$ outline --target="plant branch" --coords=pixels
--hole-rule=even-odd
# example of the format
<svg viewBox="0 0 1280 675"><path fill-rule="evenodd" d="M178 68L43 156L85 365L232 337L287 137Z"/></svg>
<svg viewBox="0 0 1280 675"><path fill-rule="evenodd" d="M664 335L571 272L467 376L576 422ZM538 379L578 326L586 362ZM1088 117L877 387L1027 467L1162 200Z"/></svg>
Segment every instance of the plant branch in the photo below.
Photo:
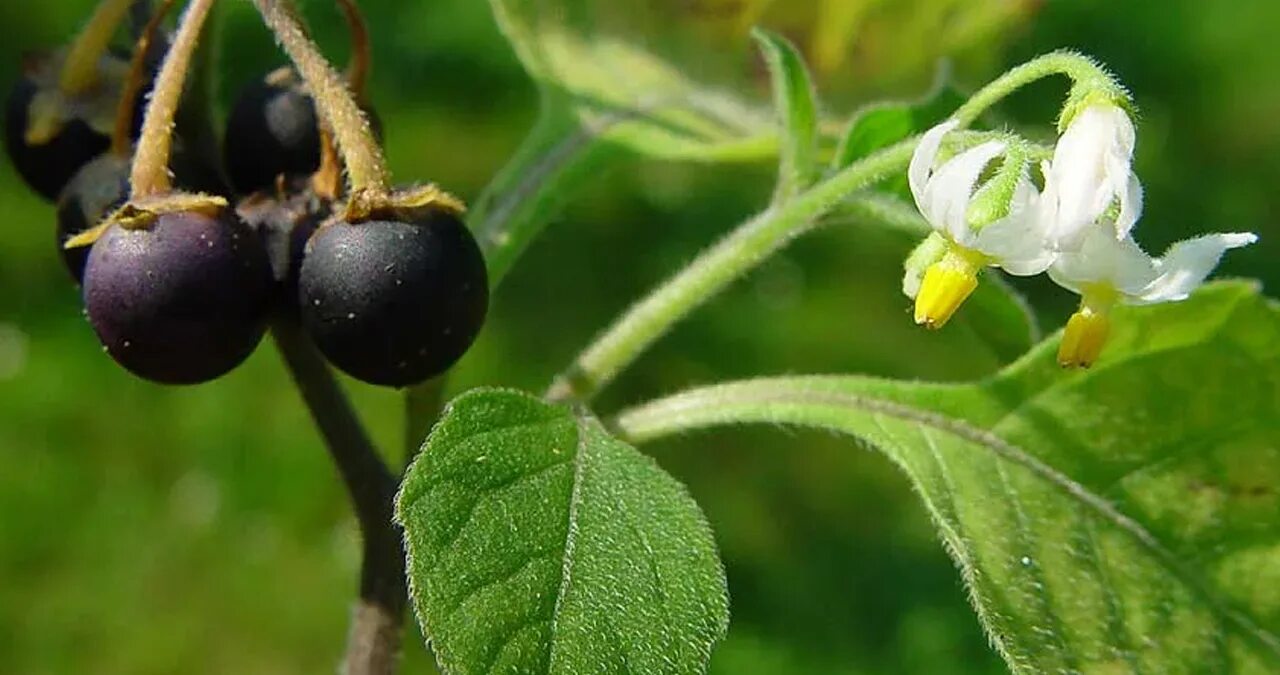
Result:
<svg viewBox="0 0 1280 675"><path fill-rule="evenodd" d="M912 137L866 158L787 202L779 204L750 220L704 252L688 266L630 309L577 358L572 367L554 382L547 396L554 400L589 399L675 324L738 277L817 224L819 218L852 193L905 168L917 141Z"/></svg>
<svg viewBox="0 0 1280 675"><path fill-rule="evenodd" d="M397 479L382 460L323 358L293 318L279 317L273 325L273 338L321 434L351 498L363 538L363 560L359 599L353 612L343 670L344 675L390 675L395 672L400 652L401 629L407 600L407 586L401 533L393 519Z"/></svg>

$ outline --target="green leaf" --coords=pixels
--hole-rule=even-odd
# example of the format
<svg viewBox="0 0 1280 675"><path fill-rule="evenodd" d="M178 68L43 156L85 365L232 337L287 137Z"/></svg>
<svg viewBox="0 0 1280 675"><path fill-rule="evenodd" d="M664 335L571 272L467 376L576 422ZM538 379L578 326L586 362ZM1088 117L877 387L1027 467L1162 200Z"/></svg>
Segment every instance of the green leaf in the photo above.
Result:
<svg viewBox="0 0 1280 675"><path fill-rule="evenodd" d="M728 610L725 580L708 524L685 489L647 457L607 433L594 418L511 390L477 390L459 397L448 408L404 480L396 513L406 532L412 593L420 622L446 673L703 673L712 647L727 630Z"/></svg>
<svg viewBox="0 0 1280 675"><path fill-rule="evenodd" d="M731 161L769 157L776 151L777 139L768 116L732 93L704 85L687 76L688 68L678 67L651 49L658 41L675 39L674 35L654 35L657 31L675 32L670 15L646 3L623 4L584 0L490 0L501 29L529 73L540 86L546 105L572 112L588 130L601 128L600 137L648 156L682 160Z"/></svg>
<svg viewBox="0 0 1280 675"><path fill-rule="evenodd" d="M1015 672L1179 673L1280 672L1280 344L1280 308L1247 283L1214 283L1183 303L1118 311L1111 343L1093 370L1066 373L1055 365L1056 338L989 381L957 386L900 382L854 377L807 377L760 380L696 390L623 414L619 427L635 441L699 427L748 422L810 426L847 433L871 443L901 467L915 485L960 570L992 642Z"/></svg>
<svg viewBox="0 0 1280 675"><path fill-rule="evenodd" d="M940 122L967 100L947 84L945 76L940 76L931 92L917 102L881 102L868 105L855 113L846 130L833 159L831 169L837 171L846 167L876 151L924 131Z"/></svg>
<svg viewBox="0 0 1280 675"><path fill-rule="evenodd" d="M776 200L786 200L799 191L809 187L817 173L818 120L816 98L810 75L802 57L794 45L781 36L762 29L756 29L752 33L760 48L771 75L775 106L779 120L781 141L780 164Z"/></svg>

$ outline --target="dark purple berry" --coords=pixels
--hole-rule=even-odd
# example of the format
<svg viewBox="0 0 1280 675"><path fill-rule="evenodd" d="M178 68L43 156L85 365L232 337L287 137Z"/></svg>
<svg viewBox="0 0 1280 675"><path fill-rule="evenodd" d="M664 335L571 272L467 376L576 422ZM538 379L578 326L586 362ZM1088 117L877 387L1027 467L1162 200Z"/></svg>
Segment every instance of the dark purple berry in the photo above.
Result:
<svg viewBox="0 0 1280 675"><path fill-rule="evenodd" d="M481 328L487 310L488 288L484 260L476 242L462 221L452 212L438 210L416 222L373 221L352 225L338 221L320 228L309 242L301 270L299 302L303 323L321 351L336 367L365 382L388 386L408 386L444 372L466 352Z"/></svg>
<svg viewBox="0 0 1280 675"><path fill-rule="evenodd" d="M273 190L280 175L288 179L313 174L320 165L320 130L314 101L293 69L284 68L274 71L261 80L250 84L241 91L228 117L223 150L224 165L232 187L238 195ZM374 132L380 136L380 124L372 111L367 111Z"/></svg>
<svg viewBox="0 0 1280 675"><path fill-rule="evenodd" d="M148 380L168 384L192 384L212 380L232 370L249 356L264 335L272 283L271 272L260 240L228 209L215 216L186 212L162 215L146 229L109 228L92 247L84 277L84 297L89 319L108 353L127 370Z"/></svg>
<svg viewBox="0 0 1280 675"><path fill-rule="evenodd" d="M130 166L127 158L107 153L85 164L69 182L59 198L56 213L57 222L56 239L63 263L77 284L83 281L85 265L89 256L90 246L68 249L63 246L68 239L97 225L111 212L126 201L129 194L129 178Z"/></svg>
<svg viewBox="0 0 1280 675"><path fill-rule="evenodd" d="M85 164L68 183L59 197L56 211L57 225L56 239L64 265L77 283L83 282L84 269L90 250L88 246L67 249L63 246L69 238L98 225L103 219L127 200L129 192L130 159L108 152ZM189 191L220 194L226 189L216 170L187 152L179 139L176 139L171 162L176 187Z"/></svg>
<svg viewBox="0 0 1280 675"><path fill-rule="evenodd" d="M314 102L292 69L274 71L264 79L250 84L242 90L229 115L224 142L224 164L233 189L241 195L271 189L279 176L293 177L313 173L319 166L319 128Z"/></svg>
<svg viewBox="0 0 1280 675"><path fill-rule="evenodd" d="M73 117L65 121L58 133L47 142L30 146L25 139L31 105L39 89L33 80L25 77L18 80L10 94L6 106L5 135L6 150L17 171L32 189L50 201L56 200L62 189L82 166L103 153L108 148L110 130L85 119Z"/></svg>

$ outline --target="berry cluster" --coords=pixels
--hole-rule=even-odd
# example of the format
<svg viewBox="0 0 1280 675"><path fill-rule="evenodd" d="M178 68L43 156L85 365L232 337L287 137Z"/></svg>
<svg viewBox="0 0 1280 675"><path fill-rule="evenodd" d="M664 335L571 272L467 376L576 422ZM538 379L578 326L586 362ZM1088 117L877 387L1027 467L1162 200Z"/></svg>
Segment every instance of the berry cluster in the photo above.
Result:
<svg viewBox="0 0 1280 675"><path fill-rule="evenodd" d="M463 204L434 186L390 189L370 109L361 94L368 69L368 39L353 0L342 0L355 43L353 64L345 82L317 52L290 7L276 0L254 2L295 63L245 87L232 109L223 135L221 159L184 139L209 139L212 134L187 120L208 120L209 114L178 115L200 30L214 0L191 0L175 31L165 30L163 17L175 0L163 1L139 30L131 59L123 59L108 47L133 0L104 0L70 47L30 61L7 103L6 146L13 165L35 192L57 203L57 240L69 273L81 284L87 317L105 349L120 365L142 378L170 385L209 382L235 368L255 350L271 321L299 321L331 364L366 383L406 387L444 372L464 354L480 330L488 305L487 275L481 251L462 220Z"/></svg>

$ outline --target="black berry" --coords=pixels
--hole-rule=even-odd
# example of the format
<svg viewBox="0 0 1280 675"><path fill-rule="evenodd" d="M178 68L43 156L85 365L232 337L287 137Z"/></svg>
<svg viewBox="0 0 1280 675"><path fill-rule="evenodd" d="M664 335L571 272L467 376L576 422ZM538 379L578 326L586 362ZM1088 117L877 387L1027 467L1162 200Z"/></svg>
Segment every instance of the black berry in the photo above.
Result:
<svg viewBox="0 0 1280 675"><path fill-rule="evenodd" d="M59 196L56 213L57 223L56 239L64 265L77 283L83 282L84 268L90 250L88 246L67 249L63 246L69 238L97 225L108 215L127 200L129 192L130 159L108 152L85 164L74 176ZM176 139L171 163L176 186L185 190L215 194L225 193L225 187L216 169L185 150L180 140Z"/></svg>
<svg viewBox="0 0 1280 675"><path fill-rule="evenodd" d="M238 195L274 190L278 177L283 176L287 179L313 174L320 165L320 130L314 101L295 72L286 68L274 71L261 80L246 86L239 95L228 118L223 151L224 165L232 187ZM372 110L366 110L375 134L380 135L380 123Z"/></svg>
<svg viewBox="0 0 1280 675"><path fill-rule="evenodd" d="M224 164L233 188L237 193L246 194L272 188L278 176L289 177L310 174L319 167L319 128L314 102L292 70L278 70L243 89L230 112L224 143Z"/></svg>
<svg viewBox="0 0 1280 675"><path fill-rule="evenodd" d="M268 260L259 239L227 209L215 216L186 212L162 215L146 229L109 228L92 247L84 275L84 297L89 319L108 353L126 369L145 379L168 384L192 384L212 380L232 370L249 356L264 335L272 282Z"/></svg>
<svg viewBox="0 0 1280 675"><path fill-rule="evenodd" d="M337 221L320 228L309 242L301 270L299 302L303 323L321 351L336 367L365 382L388 386L408 386L444 372L462 356L477 336L487 311L488 289L484 260L476 242L460 219L451 212L438 210L416 222L372 221L353 225Z"/></svg>
<svg viewBox="0 0 1280 675"><path fill-rule="evenodd" d="M110 121L100 122L69 114L57 133L45 143L27 144L26 134L31 118L31 106L40 88L32 78L22 77L11 91L6 105L5 138L6 149L17 171L32 189L50 201L56 200L60 192L82 166L105 151L109 145Z"/></svg>
<svg viewBox="0 0 1280 675"><path fill-rule="evenodd" d="M86 164L79 170L67 185L59 199L56 212L57 223L56 240L64 265L77 283L82 283L90 250L88 246L67 249L63 246L69 238L99 224L104 217L127 200L129 192L129 159L108 153L102 155Z"/></svg>

